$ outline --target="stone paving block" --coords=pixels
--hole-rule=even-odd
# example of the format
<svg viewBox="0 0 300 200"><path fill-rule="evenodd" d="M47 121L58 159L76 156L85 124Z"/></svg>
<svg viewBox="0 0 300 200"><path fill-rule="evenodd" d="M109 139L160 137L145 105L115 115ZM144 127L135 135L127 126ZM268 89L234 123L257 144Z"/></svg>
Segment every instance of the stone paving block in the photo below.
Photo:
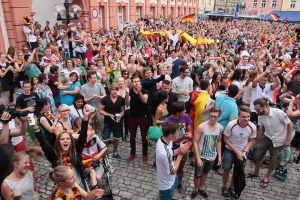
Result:
<svg viewBox="0 0 300 200"><path fill-rule="evenodd" d="M120 193L119 191L119 196L129 199L131 199L133 196L133 194L128 192L122 191Z"/></svg>

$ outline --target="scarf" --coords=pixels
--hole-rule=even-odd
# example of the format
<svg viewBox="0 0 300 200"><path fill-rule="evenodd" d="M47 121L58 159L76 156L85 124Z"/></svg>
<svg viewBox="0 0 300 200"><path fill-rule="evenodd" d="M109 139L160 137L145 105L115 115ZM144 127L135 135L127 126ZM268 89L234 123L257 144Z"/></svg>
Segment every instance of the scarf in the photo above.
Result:
<svg viewBox="0 0 300 200"><path fill-rule="evenodd" d="M71 159L69 155L69 151L68 153L62 153L62 159L63 165L71 167L72 166Z"/></svg>
<svg viewBox="0 0 300 200"><path fill-rule="evenodd" d="M58 190L58 186L57 185L54 187L54 191L48 198L48 200L54 200L59 197L63 199L64 200L81 200L81 196L80 191L75 185L72 185L71 188L74 194L74 198L71 197Z"/></svg>
<svg viewBox="0 0 300 200"><path fill-rule="evenodd" d="M53 123L55 121L55 117L51 112L47 111L40 111L40 114L44 115L46 117L52 121Z"/></svg>

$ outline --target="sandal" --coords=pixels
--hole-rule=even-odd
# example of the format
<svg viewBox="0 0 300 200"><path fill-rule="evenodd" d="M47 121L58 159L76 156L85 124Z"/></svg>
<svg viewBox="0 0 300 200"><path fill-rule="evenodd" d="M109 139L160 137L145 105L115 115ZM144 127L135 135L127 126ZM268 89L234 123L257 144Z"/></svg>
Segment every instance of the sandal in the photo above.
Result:
<svg viewBox="0 0 300 200"><path fill-rule="evenodd" d="M263 180L265 179L261 180L260 185L261 188L266 188L268 186L269 182L270 181L265 181Z"/></svg>
<svg viewBox="0 0 300 200"><path fill-rule="evenodd" d="M257 178L258 176L259 175L251 174L252 173L247 173L245 176L245 178Z"/></svg>
<svg viewBox="0 0 300 200"><path fill-rule="evenodd" d="M217 169L219 170L215 170L217 174L218 174L222 176L223 174L223 170L221 169Z"/></svg>

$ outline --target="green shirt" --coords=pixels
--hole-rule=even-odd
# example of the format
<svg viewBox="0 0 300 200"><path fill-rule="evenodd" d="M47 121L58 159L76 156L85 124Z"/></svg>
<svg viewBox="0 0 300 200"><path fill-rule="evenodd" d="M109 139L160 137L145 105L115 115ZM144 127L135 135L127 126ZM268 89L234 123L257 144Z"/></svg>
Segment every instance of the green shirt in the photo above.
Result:
<svg viewBox="0 0 300 200"><path fill-rule="evenodd" d="M78 67L80 71L80 83L81 85L85 84L86 80L85 77L87 73L85 68L83 67L85 66L80 66Z"/></svg>

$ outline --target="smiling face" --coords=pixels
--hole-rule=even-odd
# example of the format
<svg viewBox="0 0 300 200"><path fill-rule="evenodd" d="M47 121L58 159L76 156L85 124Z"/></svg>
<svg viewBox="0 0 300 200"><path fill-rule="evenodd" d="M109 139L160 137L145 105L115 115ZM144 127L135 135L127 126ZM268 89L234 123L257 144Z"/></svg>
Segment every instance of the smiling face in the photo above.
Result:
<svg viewBox="0 0 300 200"><path fill-rule="evenodd" d="M61 150L65 152L69 151L71 144L71 139L69 135L70 134L64 133L61 135L60 142L59 140L60 144Z"/></svg>
<svg viewBox="0 0 300 200"><path fill-rule="evenodd" d="M30 159L28 155L26 155L22 157L19 161L20 162L14 162L14 166L17 171L22 174L26 174L28 172L30 164Z"/></svg>
<svg viewBox="0 0 300 200"><path fill-rule="evenodd" d="M69 188L73 185L75 184L76 179L73 172L71 168L70 168L66 171L65 175L65 179L66 178L64 182L60 182L59 184L63 185L68 188Z"/></svg>

